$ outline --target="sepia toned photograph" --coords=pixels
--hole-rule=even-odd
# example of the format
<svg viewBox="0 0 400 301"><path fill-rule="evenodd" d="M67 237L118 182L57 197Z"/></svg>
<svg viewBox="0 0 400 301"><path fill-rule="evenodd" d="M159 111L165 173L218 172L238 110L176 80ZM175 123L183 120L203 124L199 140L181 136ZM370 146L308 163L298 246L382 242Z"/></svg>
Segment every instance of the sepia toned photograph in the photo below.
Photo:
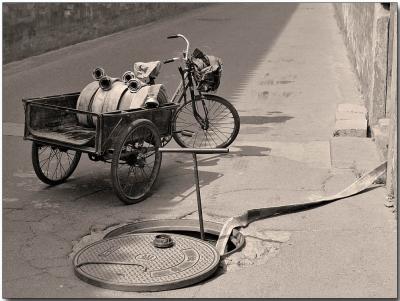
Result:
<svg viewBox="0 0 400 301"><path fill-rule="evenodd" d="M397 2L310 3L300 2L112 2L2 2L2 176L2 295L3 299L24 298L354 298L397 298L397 50Z"/></svg>

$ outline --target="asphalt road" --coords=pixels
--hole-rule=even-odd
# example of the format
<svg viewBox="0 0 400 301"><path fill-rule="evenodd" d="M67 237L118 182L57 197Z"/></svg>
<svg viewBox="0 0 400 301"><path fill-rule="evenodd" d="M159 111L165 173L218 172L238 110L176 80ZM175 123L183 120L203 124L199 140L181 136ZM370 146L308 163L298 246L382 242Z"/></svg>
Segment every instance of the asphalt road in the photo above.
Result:
<svg viewBox="0 0 400 301"><path fill-rule="evenodd" d="M81 281L74 275L71 263L72 254L84 246L103 237L105 232L125 222L155 219L198 219L193 177L193 163L190 156L165 154L153 194L143 202L130 206L121 203L112 190L109 164L91 161L84 155L77 169L67 182L51 188L39 181L31 168L30 142L22 140L19 127L23 122L22 97L44 96L78 91L90 81L92 68L101 65L111 76L119 76L135 62L176 57L185 44L181 41L164 39L170 34L182 33L190 39L193 46L223 58L224 72L218 94L230 100L238 110L241 117L241 130L227 155L199 155L199 173L204 219L220 223L248 209L277 206L304 201L319 195L335 194L352 183L357 176L378 165L379 159L373 142L366 138L332 138L337 104L348 102L361 104L362 100L340 31L337 26L332 5L328 3L275 4L213 4L175 18L158 22L13 63L3 67L3 190L3 298L35 298L192 297L304 297L396 297L396 220L383 204L384 188L378 188L348 199L313 210L258 221L241 230L246 236L246 247L221 262L226 270L199 284L182 289L153 293L129 293L98 288ZM163 67L158 82L165 83L171 94L178 80L177 65L171 64Z"/></svg>
<svg viewBox="0 0 400 301"><path fill-rule="evenodd" d="M127 70L132 69L133 62L142 61L164 60L179 55L186 44L181 40L167 40L166 36L177 33L184 34L190 41L192 50L198 47L207 53L222 58L224 65L223 77L219 95L230 98L249 72L256 67L258 60L268 51L296 8L296 4L271 4L220 4L194 10L172 19L165 20L140 27L130 29L108 36L6 65L3 69L3 122L23 122L22 98L45 96L79 91L92 80L91 73L94 67L103 66L109 75L119 77ZM179 75L176 64L164 65L157 82L166 84L171 96L179 80Z"/></svg>
<svg viewBox="0 0 400 301"><path fill-rule="evenodd" d="M21 184L12 175L16 172L24 172L33 173L31 162L31 143L18 137L18 128L12 128L24 122L24 114L21 99L25 97L38 97L79 91L88 83L92 81L91 74L94 67L102 66L109 75L117 77L132 68L133 62L140 61L162 60L180 55L186 44L181 40L166 40L167 36L176 33L183 33L191 42L191 49L198 47L208 53L221 57L224 65L222 81L217 94L230 100L238 108L239 114L256 115L257 108L239 104L236 96L240 93L247 78L257 66L258 62L264 57L289 20L298 5L294 4L219 4L191 11L184 15L168 20L164 20L72 46L6 65L3 69L3 123L11 124L11 136L3 136L4 155L3 160L3 185L6 196L24 200L24 191L19 188ZM93 163L84 154L71 180L90 182L88 189L77 189L75 198L98 190L97 186L104 186L110 188L109 175L109 164ZM163 66L157 81L166 85L171 96L179 81L178 62ZM179 155L169 154L164 156L162 169L173 173L177 169L175 160ZM179 186L179 181L176 182L176 195L192 186L192 179ZM120 205L119 201L111 191L107 196L107 203ZM173 140L169 146L177 146ZM12 136L13 132L17 132L17 136ZM50 189L47 194L54 193Z"/></svg>
<svg viewBox="0 0 400 301"><path fill-rule="evenodd" d="M33 173L31 159L31 141L23 141L20 136L24 119L24 114L21 99L26 98L55 95L79 91L92 80L91 74L94 67L102 66L110 76L120 76L127 70L131 69L134 62L141 61L162 60L180 55L186 44L181 40L166 40L167 36L176 33L183 33L191 43L191 49L198 47L208 53L222 58L224 66L221 84L217 94L226 98L236 106L240 115L256 115L258 107L248 107L247 103L236 103L246 81L274 43L296 9L297 4L220 4L194 10L176 18L153 23L82 43L3 66L3 124L11 126L11 134L3 137L3 178L5 197L24 199L24 191L19 188L22 184L17 182L13 174L24 172ZM70 181L83 179L90 182L88 190L83 189L75 191L78 197L97 190L97 185L109 187L109 164L93 163L84 155ZM165 84L171 96L179 81L178 63L172 63L163 66L157 82ZM180 155L168 154L163 161L162 170L173 171L177 169L175 159ZM193 184L190 178L176 192L184 191ZM120 205L119 201L110 191L110 198L107 202ZM169 144L173 147L177 145L173 141Z"/></svg>
<svg viewBox="0 0 400 301"><path fill-rule="evenodd" d="M84 155L74 174L67 183L53 188L48 187L37 179L32 169L30 154L31 143L23 140L17 135L9 134L3 136L3 164L4 236L6 248L3 253L5 284L3 292L8 297L50 297L97 296L96 289L79 282L72 274L68 258L73 242L77 241L97 224L103 225L132 220L162 218L180 218L196 211L191 159L175 155L165 155L157 186L157 190L152 197L134 207L126 207L120 202L111 189L109 164L91 162ZM184 34L191 42L191 49L198 47L207 53L221 57L224 64L222 81L218 94L235 103L245 81L273 45L296 9L297 4L219 4L195 10L173 19L164 20L58 50L3 66L3 124L15 126L24 122L24 114L21 99L27 97L38 97L80 91L91 79L92 68L102 66L110 76L119 76L132 67L133 62L142 61L161 60L177 56L185 46L183 41L165 39L169 35L176 33ZM212 171L200 171L201 186L205 186L221 178L227 165L219 166L219 157L201 158L201 165L210 167ZM179 78L176 64L164 65L157 81L166 85L171 96ZM257 115L248 107L248 114Z"/></svg>

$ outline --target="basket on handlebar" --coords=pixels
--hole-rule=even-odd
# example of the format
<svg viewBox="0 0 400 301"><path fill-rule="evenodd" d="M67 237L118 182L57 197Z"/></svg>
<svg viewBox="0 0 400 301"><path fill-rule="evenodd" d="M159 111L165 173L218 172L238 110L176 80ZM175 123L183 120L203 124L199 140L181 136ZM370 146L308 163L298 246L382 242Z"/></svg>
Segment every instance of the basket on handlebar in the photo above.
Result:
<svg viewBox="0 0 400 301"><path fill-rule="evenodd" d="M213 56L209 55L205 55L203 52L196 48L192 55L192 61L194 65L194 78L198 87L196 88L202 92L216 91L220 84L220 80L222 73L222 62L220 58Z"/></svg>

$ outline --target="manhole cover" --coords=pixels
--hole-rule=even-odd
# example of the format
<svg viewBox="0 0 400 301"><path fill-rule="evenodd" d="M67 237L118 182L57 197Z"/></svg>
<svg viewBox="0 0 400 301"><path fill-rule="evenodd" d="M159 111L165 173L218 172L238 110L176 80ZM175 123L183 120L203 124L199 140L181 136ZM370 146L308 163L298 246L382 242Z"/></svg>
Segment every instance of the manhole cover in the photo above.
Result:
<svg viewBox="0 0 400 301"><path fill-rule="evenodd" d="M105 239L122 235L138 233L149 233L158 232L180 234L197 238L200 238L199 224L199 220L183 219L168 219L166 220L150 220L127 224L119 227L107 233L104 237ZM241 250L245 242L245 237L238 230L234 229L230 237L224 254L220 255L221 259ZM209 221L204 221L204 226L205 238L207 242L215 246L223 226L223 224Z"/></svg>
<svg viewBox="0 0 400 301"><path fill-rule="evenodd" d="M163 248L155 247L154 242L156 236L163 233L143 233L139 234L129 234L99 241L88 246L78 252L74 258L74 267L76 275L82 280L97 286L110 289L128 291L159 291L180 288L202 281L214 273L218 266L220 258L215 248L208 243L192 237L174 234L169 234L173 241L172 246Z"/></svg>

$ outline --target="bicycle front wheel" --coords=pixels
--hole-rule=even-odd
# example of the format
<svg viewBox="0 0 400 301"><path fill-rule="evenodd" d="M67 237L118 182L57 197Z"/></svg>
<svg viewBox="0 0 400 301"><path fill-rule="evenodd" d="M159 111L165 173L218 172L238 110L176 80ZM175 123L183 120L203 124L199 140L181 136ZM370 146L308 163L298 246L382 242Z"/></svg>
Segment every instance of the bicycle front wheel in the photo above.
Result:
<svg viewBox="0 0 400 301"><path fill-rule="evenodd" d="M239 133L240 125L240 119L237 111L232 104L225 99L214 95L202 95L202 97L198 96L194 101L198 113L204 120L207 111L208 127L203 129L194 116L193 107L193 101L188 102L178 109L173 120L173 138L181 147L200 148L223 148L229 146L235 139Z"/></svg>

